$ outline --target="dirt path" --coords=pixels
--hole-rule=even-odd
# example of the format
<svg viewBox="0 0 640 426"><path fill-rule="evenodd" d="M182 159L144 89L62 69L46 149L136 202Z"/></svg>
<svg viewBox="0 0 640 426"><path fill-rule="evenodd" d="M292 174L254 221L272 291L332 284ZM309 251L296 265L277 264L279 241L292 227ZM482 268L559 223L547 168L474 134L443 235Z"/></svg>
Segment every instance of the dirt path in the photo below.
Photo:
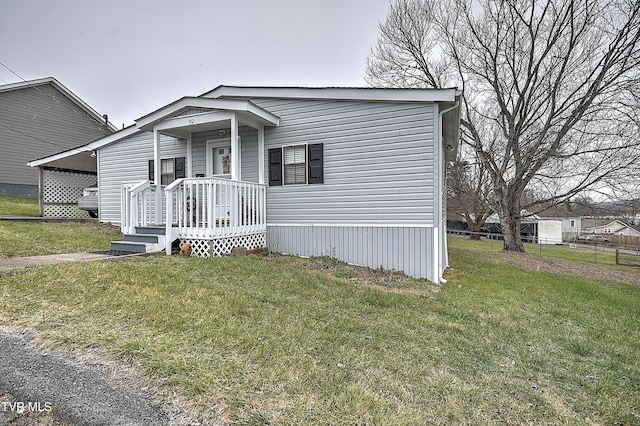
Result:
<svg viewBox="0 0 640 426"><path fill-rule="evenodd" d="M0 329L0 425L88 425L140 426L171 425L197 425L202 424L188 416L175 406L158 402L158 395L147 388L141 391L139 384L129 377L129 371L118 371L125 368L114 364L108 365L101 363L90 364L82 363L67 354L42 351L34 348L32 335Z"/></svg>

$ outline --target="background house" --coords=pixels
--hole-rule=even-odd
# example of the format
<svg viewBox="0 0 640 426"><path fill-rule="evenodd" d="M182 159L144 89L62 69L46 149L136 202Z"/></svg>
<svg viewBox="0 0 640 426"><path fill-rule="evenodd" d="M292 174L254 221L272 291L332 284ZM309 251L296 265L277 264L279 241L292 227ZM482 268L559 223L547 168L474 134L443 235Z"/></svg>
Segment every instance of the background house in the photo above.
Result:
<svg viewBox="0 0 640 426"><path fill-rule="evenodd" d="M558 205L542 210L536 212L536 216L544 220L560 221L561 225L562 241L573 242L580 236L582 230L582 216L576 212L567 210L564 206Z"/></svg>
<svg viewBox="0 0 640 426"><path fill-rule="evenodd" d="M631 225L620 220L586 218L582 222L582 233L585 235L593 234L602 235L609 237L640 237L640 226L636 225Z"/></svg>
<svg viewBox="0 0 640 426"><path fill-rule="evenodd" d="M26 166L30 160L47 156L79 146L104 136L108 132L116 131L114 127L106 123L104 118L54 78L50 77L41 79L9 84L0 86L0 170L0 194L37 196L42 175L47 169L36 169ZM95 184L95 161L88 157L86 163L93 163L93 167L87 166L84 172L92 174L92 178L86 177L84 185ZM75 202L80 195L79 190L67 190L66 200Z"/></svg>

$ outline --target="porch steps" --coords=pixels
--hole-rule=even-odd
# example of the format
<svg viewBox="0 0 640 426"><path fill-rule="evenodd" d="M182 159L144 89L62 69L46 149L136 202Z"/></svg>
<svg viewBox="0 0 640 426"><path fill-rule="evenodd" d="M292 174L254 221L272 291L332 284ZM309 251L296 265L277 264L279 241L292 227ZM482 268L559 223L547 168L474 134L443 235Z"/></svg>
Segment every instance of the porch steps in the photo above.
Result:
<svg viewBox="0 0 640 426"><path fill-rule="evenodd" d="M127 251L137 253L148 253L159 252L165 249L165 227L155 226L149 226L145 227L135 227L135 234L124 234L124 241L111 241L111 250L116 251Z"/></svg>

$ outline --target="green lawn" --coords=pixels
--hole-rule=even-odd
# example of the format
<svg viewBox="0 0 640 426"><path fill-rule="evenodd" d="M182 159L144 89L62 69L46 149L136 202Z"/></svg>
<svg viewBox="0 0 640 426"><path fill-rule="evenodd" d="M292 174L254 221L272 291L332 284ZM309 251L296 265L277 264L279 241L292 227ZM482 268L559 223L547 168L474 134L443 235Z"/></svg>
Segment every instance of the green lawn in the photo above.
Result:
<svg viewBox="0 0 640 426"><path fill-rule="evenodd" d="M119 228L95 222L70 222L58 223L54 222L8 221L0 221L0 257L28 256L78 252L102 250L108 250L110 241L123 239Z"/></svg>
<svg viewBox="0 0 640 426"><path fill-rule="evenodd" d="M212 418L220 415L236 424L378 424L383 425L472 424L640 424L640 286L528 271L485 261L491 253L454 244L450 251L452 269L447 272L448 283L441 287L422 281L347 267L285 258L255 257L205 259L156 256L87 264L67 264L0 273L1 325L32 327L50 344L76 348L96 348L116 358L126 358L187 403Z"/></svg>
<svg viewBox="0 0 640 426"><path fill-rule="evenodd" d="M0 215L23 216L30 216L35 217L39 216L39 208L38 199L36 198L23 197L6 195L0 195Z"/></svg>

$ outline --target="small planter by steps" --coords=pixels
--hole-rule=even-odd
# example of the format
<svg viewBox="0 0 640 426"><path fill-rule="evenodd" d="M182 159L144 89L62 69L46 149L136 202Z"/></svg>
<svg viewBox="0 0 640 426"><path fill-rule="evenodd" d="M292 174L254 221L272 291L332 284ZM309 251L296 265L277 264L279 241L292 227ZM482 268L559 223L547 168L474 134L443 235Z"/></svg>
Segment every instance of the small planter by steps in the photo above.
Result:
<svg viewBox="0 0 640 426"><path fill-rule="evenodd" d="M165 227L155 226L150 226L146 227L135 227L135 234L124 234L124 241L115 241L111 242L111 250L120 251L125 251L137 253L151 253L161 251L165 249Z"/></svg>

